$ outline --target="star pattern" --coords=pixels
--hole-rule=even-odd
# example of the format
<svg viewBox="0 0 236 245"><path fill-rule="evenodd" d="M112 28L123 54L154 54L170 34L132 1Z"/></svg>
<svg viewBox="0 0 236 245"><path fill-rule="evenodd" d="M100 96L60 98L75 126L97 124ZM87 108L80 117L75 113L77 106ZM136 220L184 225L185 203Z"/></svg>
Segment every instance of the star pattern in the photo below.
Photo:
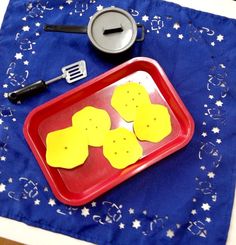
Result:
<svg viewBox="0 0 236 245"><path fill-rule="evenodd" d="M13 181L12 177L11 179L10 177L8 180L9 183L12 183Z"/></svg>
<svg viewBox="0 0 236 245"><path fill-rule="evenodd" d="M142 19L145 23L146 22L150 19L149 18L147 15L143 15L145 16L142 16Z"/></svg>
<svg viewBox="0 0 236 245"><path fill-rule="evenodd" d="M206 137L207 135L206 131L205 133L204 131L202 134L203 137Z"/></svg>
<svg viewBox="0 0 236 245"><path fill-rule="evenodd" d="M181 27L180 26L178 22L176 22L175 24L174 22L173 28L177 30Z"/></svg>
<svg viewBox="0 0 236 245"><path fill-rule="evenodd" d="M215 42L211 42L211 44L210 42L211 46L215 47L213 46L215 46Z"/></svg>
<svg viewBox="0 0 236 245"><path fill-rule="evenodd" d="M66 3L70 5L72 2L73 4L73 0L66 0Z"/></svg>
<svg viewBox="0 0 236 245"><path fill-rule="evenodd" d="M22 29L24 32L28 32L30 29L30 27L28 26L23 26Z"/></svg>
<svg viewBox="0 0 236 245"><path fill-rule="evenodd" d="M96 207L96 202L92 202L91 205L92 207Z"/></svg>
<svg viewBox="0 0 236 245"><path fill-rule="evenodd" d="M212 172L209 172L208 175L209 178L214 178L215 176L216 175Z"/></svg>
<svg viewBox="0 0 236 245"><path fill-rule="evenodd" d="M125 224L121 223L120 222L119 227L120 229L124 229L125 228Z"/></svg>
<svg viewBox="0 0 236 245"><path fill-rule="evenodd" d="M130 214L134 214L134 209L130 208L129 211Z"/></svg>
<svg viewBox="0 0 236 245"><path fill-rule="evenodd" d="M97 11L99 11L103 9L103 6L102 5L98 5L97 7Z"/></svg>
<svg viewBox="0 0 236 245"><path fill-rule="evenodd" d="M37 198L34 202L35 205L40 205L40 200L38 199Z"/></svg>
<svg viewBox="0 0 236 245"><path fill-rule="evenodd" d="M222 101L218 100L218 102L217 100L215 104L219 107L222 107L223 103Z"/></svg>
<svg viewBox="0 0 236 245"><path fill-rule="evenodd" d="M6 190L6 184L5 186L2 182L0 185L0 192L2 192Z"/></svg>
<svg viewBox="0 0 236 245"><path fill-rule="evenodd" d="M0 120L0 125L2 125L4 121L1 119Z"/></svg>
<svg viewBox="0 0 236 245"><path fill-rule="evenodd" d="M22 59L23 55L22 53L16 53L15 57L17 60Z"/></svg>
<svg viewBox="0 0 236 245"><path fill-rule="evenodd" d="M222 140L220 139L216 139L216 143L221 144L222 142Z"/></svg>
<svg viewBox="0 0 236 245"><path fill-rule="evenodd" d="M89 209L85 207L82 209L81 210L81 215L85 217L89 216L90 214Z"/></svg>
<svg viewBox="0 0 236 245"><path fill-rule="evenodd" d="M224 36L220 34L220 35L217 36L217 41L221 42L222 41L224 40Z"/></svg>
<svg viewBox="0 0 236 245"><path fill-rule="evenodd" d="M175 235L173 230L169 229L168 231L167 229L166 236L169 237L171 240L174 236Z"/></svg>
<svg viewBox="0 0 236 245"><path fill-rule="evenodd" d="M196 215L197 214L196 209L193 209L191 212L192 215Z"/></svg>
<svg viewBox="0 0 236 245"><path fill-rule="evenodd" d="M141 222L139 220L135 219L132 223L132 227L136 229L140 228L141 226Z"/></svg>
<svg viewBox="0 0 236 245"><path fill-rule="evenodd" d="M166 36L168 37L166 38L168 38L172 37L171 36L170 32L169 34L168 32Z"/></svg>
<svg viewBox="0 0 236 245"><path fill-rule="evenodd" d="M184 38L183 34L180 34L179 33L178 38L182 40Z"/></svg>
<svg viewBox="0 0 236 245"><path fill-rule="evenodd" d="M53 207L55 204L56 206L55 200L50 198L48 204Z"/></svg>
<svg viewBox="0 0 236 245"><path fill-rule="evenodd" d="M3 88L7 88L8 86L8 84L3 84Z"/></svg>
<svg viewBox="0 0 236 245"><path fill-rule="evenodd" d="M28 65L30 63L26 60L22 63L24 63L24 65Z"/></svg>
<svg viewBox="0 0 236 245"><path fill-rule="evenodd" d="M211 222L211 218L210 217L206 217L205 221L209 223Z"/></svg>
<svg viewBox="0 0 236 245"><path fill-rule="evenodd" d="M209 211L211 207L208 203L203 203L201 207L204 211Z"/></svg>
<svg viewBox="0 0 236 245"><path fill-rule="evenodd" d="M41 25L40 22L36 22L35 25L35 26L39 27Z"/></svg>
<svg viewBox="0 0 236 245"><path fill-rule="evenodd" d="M209 99L213 99L215 97L213 95L209 95Z"/></svg>
<svg viewBox="0 0 236 245"><path fill-rule="evenodd" d="M217 127L213 127L211 131L215 134L220 132L220 129Z"/></svg>
<svg viewBox="0 0 236 245"><path fill-rule="evenodd" d="M6 157L4 156L2 156L0 157L1 161L6 161ZM1 119L0 118L0 120L1 120ZM0 122L0 124L1 124L1 123Z"/></svg>

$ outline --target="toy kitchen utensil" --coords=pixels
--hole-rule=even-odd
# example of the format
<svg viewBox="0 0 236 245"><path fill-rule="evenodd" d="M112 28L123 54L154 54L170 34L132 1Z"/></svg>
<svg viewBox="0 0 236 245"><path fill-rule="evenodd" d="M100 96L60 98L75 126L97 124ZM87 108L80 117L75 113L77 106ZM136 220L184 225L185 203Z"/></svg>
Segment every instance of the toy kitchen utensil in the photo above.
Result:
<svg viewBox="0 0 236 245"><path fill-rule="evenodd" d="M40 80L27 86L20 89L12 92L8 94L8 98L12 103L16 103L23 100L28 97L30 97L47 89L47 86L54 82L58 81L62 79L66 79L67 83L73 83L87 76L86 64L84 60L81 60L69 65L62 68L62 75L59 76L49 80L48 81Z"/></svg>
<svg viewBox="0 0 236 245"><path fill-rule="evenodd" d="M123 52L130 48L134 43L135 41L139 41L139 42L144 40L145 32L144 26L136 23L132 16L126 11L122 9L114 7L109 7L111 8L106 8L94 14L90 20L87 26L77 26L55 25L45 25L44 30L52 32L62 32L77 33L88 34L88 36L93 45L99 50L103 52L111 54L115 54ZM142 37L138 38L138 28L141 28L141 36Z"/></svg>

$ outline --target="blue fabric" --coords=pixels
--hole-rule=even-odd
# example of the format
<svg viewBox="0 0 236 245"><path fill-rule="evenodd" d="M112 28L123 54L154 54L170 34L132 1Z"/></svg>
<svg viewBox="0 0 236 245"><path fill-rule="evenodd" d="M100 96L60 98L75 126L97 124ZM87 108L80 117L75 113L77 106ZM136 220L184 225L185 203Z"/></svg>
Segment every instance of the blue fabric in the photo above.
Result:
<svg viewBox="0 0 236 245"><path fill-rule="evenodd" d="M235 129L236 113L235 106L236 88L235 84L236 70L236 38L235 34L236 21L184 8L174 4L147 0L123 1L87 0L47 1L11 0L2 27L0 41L0 151L0 215L24 222L31 225L58 232L99 244L225 244L230 221L235 184ZM88 70L88 80L135 56L146 56L156 59L165 71L195 120L196 128L192 141L183 149L125 182L92 202L82 207L74 208L62 204L55 199L40 169L23 136L22 127L27 114L35 107L77 86L87 80L70 85L62 81L52 85L44 94L33 97L21 105L13 105L5 98L7 93L39 79L49 79L60 74L61 67L81 59L86 59ZM123 8L130 12L137 21L145 25L147 32L143 43L136 43L129 53L115 59L100 54L93 49L86 35L55 33L47 33L43 31L43 23L87 24L91 15L97 10L111 5Z"/></svg>

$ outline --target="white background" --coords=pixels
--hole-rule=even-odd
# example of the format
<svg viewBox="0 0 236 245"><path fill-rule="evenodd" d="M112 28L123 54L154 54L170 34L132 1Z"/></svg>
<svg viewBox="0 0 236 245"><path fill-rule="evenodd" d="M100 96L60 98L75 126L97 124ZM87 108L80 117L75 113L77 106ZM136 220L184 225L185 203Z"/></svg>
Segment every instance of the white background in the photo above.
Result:
<svg viewBox="0 0 236 245"><path fill-rule="evenodd" d="M26 244L33 245L45 245L50 244L65 245L85 245L92 244L86 242L80 241L70 237L48 231L41 229L29 226L23 223L8 219L0 217L0 237L4 237L13 240ZM167 0L169 1L178 3L184 6L207 12L209 12L224 16L231 18L236 18L236 3L231 0L173 0ZM235 195L233 212L232 214L230 230L229 231L227 245L236 245L236 195ZM2 22L6 8L8 4L9 0L0 0L0 27Z"/></svg>

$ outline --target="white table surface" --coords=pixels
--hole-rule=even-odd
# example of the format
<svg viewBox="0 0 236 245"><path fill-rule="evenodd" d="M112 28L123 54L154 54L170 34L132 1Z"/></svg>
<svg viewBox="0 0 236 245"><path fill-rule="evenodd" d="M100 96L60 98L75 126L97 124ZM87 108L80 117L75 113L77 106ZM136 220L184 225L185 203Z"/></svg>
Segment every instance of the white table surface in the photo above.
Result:
<svg viewBox="0 0 236 245"><path fill-rule="evenodd" d="M79 240L63 235L38 228L32 227L20 222L5 218L0 217L0 237L4 237L8 239L14 240L22 243L31 245L54 244L56 240L56 245L91 245L91 243L86 242ZM224 0L220 1L216 0L167 0L169 1L177 3L183 6L189 7L195 9L220 15L236 19L236 3L231 0ZM236 194L234 200L234 205L231 219L231 223L228 236L227 245L236 245ZM9 0L0 0L0 27L2 22Z"/></svg>

